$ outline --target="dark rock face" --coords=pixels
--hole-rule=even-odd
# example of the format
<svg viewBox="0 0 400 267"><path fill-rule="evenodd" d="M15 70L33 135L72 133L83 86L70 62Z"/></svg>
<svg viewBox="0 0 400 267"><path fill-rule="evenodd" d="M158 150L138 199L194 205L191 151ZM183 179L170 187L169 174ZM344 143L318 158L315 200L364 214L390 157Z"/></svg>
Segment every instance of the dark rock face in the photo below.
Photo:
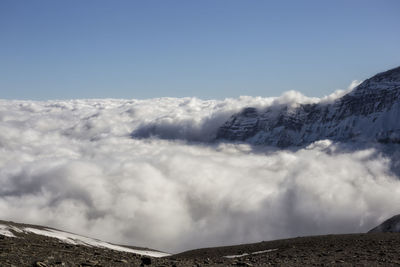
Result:
<svg viewBox="0 0 400 267"><path fill-rule="evenodd" d="M400 215L396 215L385 221L381 224L378 226L370 230L368 233L385 232L395 232L400 233Z"/></svg>
<svg viewBox="0 0 400 267"><path fill-rule="evenodd" d="M304 145L318 140L327 139L338 141L368 141L391 142L396 143L400 142L400 100L400 67L378 74L360 84L351 92L331 103L324 103L300 105L294 108L286 106L274 106L262 111L250 107L237 114L233 115L219 130L217 134L217 140L241 141L256 144L272 145L283 147L294 145Z"/></svg>

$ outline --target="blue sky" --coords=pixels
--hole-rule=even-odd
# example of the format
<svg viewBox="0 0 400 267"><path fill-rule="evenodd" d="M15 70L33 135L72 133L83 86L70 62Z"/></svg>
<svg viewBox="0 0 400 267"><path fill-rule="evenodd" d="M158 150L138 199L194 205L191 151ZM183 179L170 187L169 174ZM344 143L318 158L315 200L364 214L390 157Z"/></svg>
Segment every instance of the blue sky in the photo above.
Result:
<svg viewBox="0 0 400 267"><path fill-rule="evenodd" d="M394 0L299 1L189 0L128 1L74 0L63 1L45 0L1 0L0 5L0 98L13 99L33 99L37 100L83 98L138 98L195 96L205 99L235 97L242 95L263 96L277 96L287 90L297 90L309 96L324 96L339 88L345 89L352 80L366 78L378 72L400 65L400 1Z"/></svg>

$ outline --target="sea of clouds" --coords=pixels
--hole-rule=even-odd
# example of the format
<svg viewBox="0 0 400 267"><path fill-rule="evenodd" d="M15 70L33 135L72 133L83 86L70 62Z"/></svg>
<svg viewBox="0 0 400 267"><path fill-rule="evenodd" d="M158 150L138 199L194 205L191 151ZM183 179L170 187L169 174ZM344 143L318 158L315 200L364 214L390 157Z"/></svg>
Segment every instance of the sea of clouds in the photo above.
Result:
<svg viewBox="0 0 400 267"><path fill-rule="evenodd" d="M247 106L262 108L274 105L330 101L344 92L323 99L309 98L293 91L276 98L245 97L221 100L202 100L194 98L166 98L143 100L120 100L22 101L0 100L0 219L49 226L117 243L151 247L170 252L176 252L199 247L233 244L304 235L359 232L368 230L391 215L400 213L400 181L392 171L393 159L376 148L343 149L341 145L322 140L306 147L282 150L265 147L252 147L248 145L212 142L217 130L232 114Z"/></svg>

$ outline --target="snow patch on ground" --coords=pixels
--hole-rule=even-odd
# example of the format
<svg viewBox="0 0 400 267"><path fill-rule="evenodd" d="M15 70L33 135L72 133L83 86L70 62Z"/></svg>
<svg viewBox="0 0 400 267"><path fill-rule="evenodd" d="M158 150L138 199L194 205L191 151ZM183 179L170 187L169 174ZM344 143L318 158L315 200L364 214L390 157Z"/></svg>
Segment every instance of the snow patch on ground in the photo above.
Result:
<svg viewBox="0 0 400 267"><path fill-rule="evenodd" d="M222 257L229 258L236 258L245 257L245 256L261 254L271 252L278 250L279 249L270 249L266 250L258 251L250 253L245 253L238 255L230 255L224 256Z"/></svg>
<svg viewBox="0 0 400 267"><path fill-rule="evenodd" d="M6 236L9 237L15 237L15 235L11 232L9 227L5 225L0 225L0 235Z"/></svg>
<svg viewBox="0 0 400 267"><path fill-rule="evenodd" d="M70 233L47 228L41 229L34 228L30 227L26 227L21 229L13 226L5 225L0 225L0 235L11 237L16 237L10 230L22 233L32 233L58 239L66 243L74 245L80 245L98 247L110 249L120 251L153 257L163 257L168 256L171 254L155 251L133 249L129 248L108 243L103 241L82 236Z"/></svg>

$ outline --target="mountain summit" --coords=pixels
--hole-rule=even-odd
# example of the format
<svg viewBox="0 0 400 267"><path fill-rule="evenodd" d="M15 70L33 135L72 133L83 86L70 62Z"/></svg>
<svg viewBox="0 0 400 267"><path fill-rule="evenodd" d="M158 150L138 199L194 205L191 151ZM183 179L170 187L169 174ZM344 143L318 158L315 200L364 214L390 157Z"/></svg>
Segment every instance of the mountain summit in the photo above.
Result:
<svg viewBox="0 0 400 267"><path fill-rule="evenodd" d="M217 131L217 140L241 141L253 144L273 145L281 147L304 145L318 140L327 139L346 142L351 141L400 143L400 99L400 66L388 71L380 73L366 80L350 92L332 103L303 104L293 108L285 105L270 107L265 110L259 110L249 107L234 115Z"/></svg>

